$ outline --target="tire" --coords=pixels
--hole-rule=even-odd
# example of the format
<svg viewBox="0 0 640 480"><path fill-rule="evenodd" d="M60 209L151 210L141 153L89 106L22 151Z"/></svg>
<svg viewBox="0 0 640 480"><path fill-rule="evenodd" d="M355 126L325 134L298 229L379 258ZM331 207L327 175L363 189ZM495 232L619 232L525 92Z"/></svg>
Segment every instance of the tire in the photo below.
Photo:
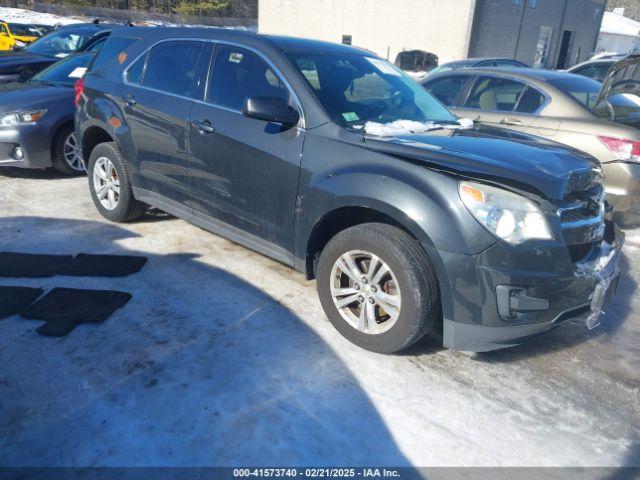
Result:
<svg viewBox="0 0 640 480"><path fill-rule="evenodd" d="M317 269L317 289L323 309L333 325L345 338L362 348L379 353L391 353L401 351L425 336L441 318L441 305L439 288L434 268L421 246L404 231L390 225L378 223L366 223L343 230L331 239L321 253ZM360 265L364 276L372 276L364 287L354 282L340 267L346 255L350 255L356 265ZM381 266L370 273L366 271L374 261L375 256L392 271L376 283L375 272L381 272ZM372 310L364 312L373 312L378 320L374 323L362 321L362 306L371 300L374 296ZM335 301L348 301L355 287L360 294L358 299L345 308L339 309ZM381 291L385 296L384 301L391 299L399 305L399 309L393 308L392 302L388 303L389 312L396 311L395 319L383 309L384 302L379 297ZM332 287L341 288L344 296L333 298ZM368 324L371 328L361 329L363 323ZM367 266L366 255L372 255Z"/></svg>
<svg viewBox="0 0 640 480"><path fill-rule="evenodd" d="M94 204L102 216L113 222L129 222L140 218L148 208L144 203L137 201L134 197L130 180L121 153L114 142L98 144L93 150L89 159L88 172L89 187ZM98 190L103 187L107 188L106 197L102 189L99 199ZM113 195L107 193L112 189Z"/></svg>
<svg viewBox="0 0 640 480"><path fill-rule="evenodd" d="M64 127L57 133L53 143L52 152L52 165L55 170L62 174L69 176L77 176L86 174L86 170L78 149L76 142L74 128L72 124Z"/></svg>

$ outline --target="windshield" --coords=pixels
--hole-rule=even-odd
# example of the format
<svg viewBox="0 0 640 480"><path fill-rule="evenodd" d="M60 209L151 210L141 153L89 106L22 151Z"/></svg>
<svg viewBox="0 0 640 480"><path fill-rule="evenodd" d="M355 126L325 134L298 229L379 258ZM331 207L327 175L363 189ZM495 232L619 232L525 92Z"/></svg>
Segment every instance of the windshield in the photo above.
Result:
<svg viewBox="0 0 640 480"><path fill-rule="evenodd" d="M80 54L72 55L63 60L57 62L34 76L30 82L42 82L72 84L79 78L83 76L90 62L96 54L88 54L82 53Z"/></svg>
<svg viewBox="0 0 640 480"><path fill-rule="evenodd" d="M62 58L79 49L91 36L71 31L60 30L49 34L37 40L25 48L24 50L34 53L49 56L53 56Z"/></svg>
<svg viewBox="0 0 640 480"><path fill-rule="evenodd" d="M8 24L10 32L15 36L23 36L32 37L37 35L33 32L30 25L16 24L12 23Z"/></svg>
<svg viewBox="0 0 640 480"><path fill-rule="evenodd" d="M556 87L576 100L584 107L591 111L594 107L601 89L602 85L598 82L589 78L575 75L568 78L558 78L548 80L548 83Z"/></svg>
<svg viewBox="0 0 640 480"><path fill-rule="evenodd" d="M319 101L330 116L339 124L348 128L360 128L367 122L391 123L397 120L410 120L424 122L452 123L457 121L456 117L409 77L387 61L377 58L354 54L322 53L303 53L293 52L288 55L313 91Z"/></svg>

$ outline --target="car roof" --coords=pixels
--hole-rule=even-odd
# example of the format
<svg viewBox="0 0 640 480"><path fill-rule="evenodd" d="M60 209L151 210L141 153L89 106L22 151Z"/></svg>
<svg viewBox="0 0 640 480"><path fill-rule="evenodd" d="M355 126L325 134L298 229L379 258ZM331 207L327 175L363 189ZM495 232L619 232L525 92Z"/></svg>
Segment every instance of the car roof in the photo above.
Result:
<svg viewBox="0 0 640 480"><path fill-rule="evenodd" d="M374 55L367 50L347 45L317 40L277 35L261 35L277 44L282 50L287 51L323 52L328 53L347 53L369 55Z"/></svg>
<svg viewBox="0 0 640 480"><path fill-rule="evenodd" d="M275 46L280 50L285 52L302 51L306 52L341 53L347 53L371 56L376 55L367 50L347 45L317 40L299 38L286 36L262 34L247 31L222 28L182 27L128 27L125 32L135 35L140 35L146 38L155 38L160 39L169 37L176 38L187 37L196 38L247 41L253 44L267 44L271 47Z"/></svg>
<svg viewBox="0 0 640 480"><path fill-rule="evenodd" d="M429 80L442 76L449 75L477 75L484 74L507 75L524 79L536 79L544 82L555 79L571 77L569 78L575 78L577 75L566 72L552 70L518 67L494 68L490 67L478 68L448 71L432 76Z"/></svg>
<svg viewBox="0 0 640 480"><path fill-rule="evenodd" d="M524 63L510 58L496 57L479 57L475 58L470 58L461 60L457 60L445 63L440 66L453 64L464 65L470 65L478 63L485 61L509 61L511 62Z"/></svg>
<svg viewBox="0 0 640 480"><path fill-rule="evenodd" d="M125 25L118 24L92 23L79 23L75 24L62 25L57 30L68 30L72 29L77 31L88 32L95 31L93 32L98 32L106 30L112 30L116 28L120 28Z"/></svg>

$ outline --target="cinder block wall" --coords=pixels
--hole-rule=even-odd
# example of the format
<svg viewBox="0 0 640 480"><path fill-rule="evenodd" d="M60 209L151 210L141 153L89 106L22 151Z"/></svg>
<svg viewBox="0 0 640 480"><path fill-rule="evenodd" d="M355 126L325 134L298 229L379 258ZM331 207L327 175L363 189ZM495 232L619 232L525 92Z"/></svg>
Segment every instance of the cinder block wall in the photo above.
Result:
<svg viewBox="0 0 640 480"><path fill-rule="evenodd" d="M575 31L569 55L568 67L590 57L595 47L604 6L604 0L537 0L533 9L531 0L521 0L517 2L509 0L477 0L476 15L469 53L469 57L500 56L517 59L531 65L534 60L541 26L547 26L553 29L548 58L544 66L555 69L563 30Z"/></svg>
<svg viewBox="0 0 640 480"><path fill-rule="evenodd" d="M296 36L341 43L343 35L352 35L352 45L370 50L392 62L400 51L418 49L429 51L439 56L441 63L467 57L476 0L266 0L259 0L259 18L258 27L260 32Z"/></svg>

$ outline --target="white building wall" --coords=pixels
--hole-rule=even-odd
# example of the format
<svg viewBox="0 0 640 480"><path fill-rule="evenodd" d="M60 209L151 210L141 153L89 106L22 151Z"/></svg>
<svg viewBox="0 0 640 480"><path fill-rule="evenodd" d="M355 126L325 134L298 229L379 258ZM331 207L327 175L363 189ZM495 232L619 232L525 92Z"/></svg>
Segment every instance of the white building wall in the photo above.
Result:
<svg viewBox="0 0 640 480"><path fill-rule="evenodd" d="M259 32L317 39L340 43L343 35L352 35L352 45L370 50L392 62L400 51L418 49L435 53L442 63L467 57L476 0L259 0Z"/></svg>

